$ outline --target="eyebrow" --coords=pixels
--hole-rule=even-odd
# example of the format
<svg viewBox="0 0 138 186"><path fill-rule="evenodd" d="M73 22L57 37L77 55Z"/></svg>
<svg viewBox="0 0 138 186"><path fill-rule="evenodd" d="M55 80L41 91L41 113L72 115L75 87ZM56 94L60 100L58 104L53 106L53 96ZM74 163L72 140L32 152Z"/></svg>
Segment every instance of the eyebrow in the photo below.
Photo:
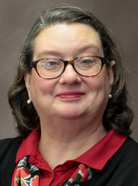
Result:
<svg viewBox="0 0 138 186"><path fill-rule="evenodd" d="M85 51L89 49L92 49L92 51L100 52L100 50L98 46L97 45L89 44L87 45L85 45L79 48L78 51L79 53L80 51L80 53Z"/></svg>
<svg viewBox="0 0 138 186"><path fill-rule="evenodd" d="M85 45L79 48L77 51L78 54L88 50L91 49L92 49L92 51L96 52L100 52L100 50L98 46L97 45L89 44L87 45ZM60 57L62 53L63 52L52 50L44 50L39 53L37 55L38 58L41 58L41 56L48 55L53 55L57 57Z"/></svg>
<svg viewBox="0 0 138 186"><path fill-rule="evenodd" d="M46 55L50 55L59 56L61 53L57 51L53 50L45 50L41 51L40 53L38 53L37 57L40 58L42 57L40 56Z"/></svg>

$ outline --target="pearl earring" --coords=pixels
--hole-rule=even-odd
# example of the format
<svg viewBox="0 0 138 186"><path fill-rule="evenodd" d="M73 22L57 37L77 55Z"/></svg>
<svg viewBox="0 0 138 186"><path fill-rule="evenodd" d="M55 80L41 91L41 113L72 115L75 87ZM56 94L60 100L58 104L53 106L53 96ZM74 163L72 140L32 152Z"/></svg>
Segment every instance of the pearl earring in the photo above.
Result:
<svg viewBox="0 0 138 186"><path fill-rule="evenodd" d="M31 103L31 99L30 98L27 100L27 104L30 104Z"/></svg>
<svg viewBox="0 0 138 186"><path fill-rule="evenodd" d="M109 98L111 99L112 98L112 94L109 94Z"/></svg>

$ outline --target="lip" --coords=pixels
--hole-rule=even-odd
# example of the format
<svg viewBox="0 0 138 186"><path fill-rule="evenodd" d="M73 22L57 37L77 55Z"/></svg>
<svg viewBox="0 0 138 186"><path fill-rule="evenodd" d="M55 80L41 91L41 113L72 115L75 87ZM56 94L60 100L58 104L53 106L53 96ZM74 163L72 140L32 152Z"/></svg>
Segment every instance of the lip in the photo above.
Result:
<svg viewBox="0 0 138 186"><path fill-rule="evenodd" d="M85 95L85 93L83 92L78 92L74 91L76 92L63 92L55 96L58 97L62 99L69 99L69 100L73 99L77 99Z"/></svg>

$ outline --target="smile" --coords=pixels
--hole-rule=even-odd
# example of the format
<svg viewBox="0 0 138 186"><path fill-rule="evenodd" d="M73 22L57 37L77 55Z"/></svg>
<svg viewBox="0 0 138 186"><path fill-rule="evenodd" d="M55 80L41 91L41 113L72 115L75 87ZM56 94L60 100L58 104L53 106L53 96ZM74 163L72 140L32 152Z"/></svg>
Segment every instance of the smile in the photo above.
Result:
<svg viewBox="0 0 138 186"><path fill-rule="evenodd" d="M55 97L58 97L62 99L74 99L79 98L85 95L85 93L83 92L64 92L59 94Z"/></svg>

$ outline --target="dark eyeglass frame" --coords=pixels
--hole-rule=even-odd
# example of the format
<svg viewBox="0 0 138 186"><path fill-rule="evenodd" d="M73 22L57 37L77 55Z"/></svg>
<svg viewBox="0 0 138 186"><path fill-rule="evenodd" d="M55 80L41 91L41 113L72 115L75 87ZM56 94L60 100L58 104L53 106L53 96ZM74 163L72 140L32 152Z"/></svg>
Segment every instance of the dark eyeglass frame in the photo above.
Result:
<svg viewBox="0 0 138 186"><path fill-rule="evenodd" d="M77 74L78 74L85 77L92 77L98 75L101 71L104 64L107 64L109 67L109 61L107 61L105 57L95 56L82 56L80 57L78 57L73 60L65 60L57 58L53 58L53 59L60 60L64 63L64 67L62 71L58 76L50 78L45 78L41 76L38 72L37 67L37 63L42 60L43 60L43 59L35 60L37 61L32 61L32 66L30 67L29 68L30 71L33 67L34 68L39 76L44 79L54 79L60 76L62 76L60 75L64 73L62 72L64 72L67 65L70 64L74 67L73 68ZM101 67L98 73L97 73L93 75L83 75L81 74L75 69L74 65L74 61L79 58L83 58L82 57L96 57L100 59L101 61ZM50 58L46 58L44 59L49 59Z"/></svg>

